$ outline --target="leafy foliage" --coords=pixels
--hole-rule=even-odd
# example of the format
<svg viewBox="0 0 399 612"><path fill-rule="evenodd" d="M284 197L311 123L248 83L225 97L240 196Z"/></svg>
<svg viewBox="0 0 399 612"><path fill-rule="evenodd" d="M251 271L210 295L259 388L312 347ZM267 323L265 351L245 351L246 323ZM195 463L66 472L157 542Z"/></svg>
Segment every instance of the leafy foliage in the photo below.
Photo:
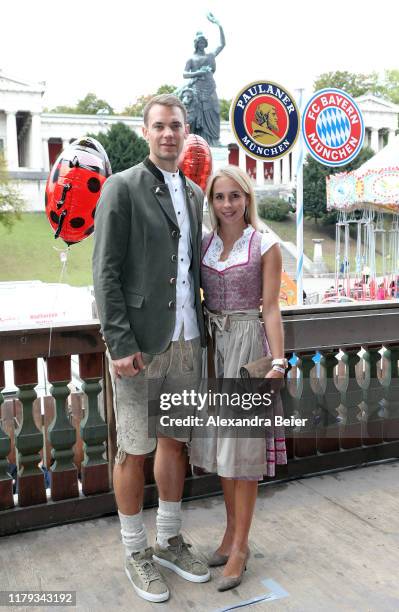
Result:
<svg viewBox="0 0 399 612"><path fill-rule="evenodd" d="M326 192L326 177L331 174L354 171L374 155L374 151L368 147L364 147L353 161L344 166L332 168L323 165L318 162L310 155L307 156L303 171L303 185L304 213L306 217L315 219L316 224L319 219L323 224L336 223L337 213L334 211L327 211Z"/></svg>
<svg viewBox="0 0 399 612"><path fill-rule="evenodd" d="M83 99L79 100L75 107L65 106L66 105L57 106L49 112L59 113L76 114L96 114L103 110L105 114L114 115L114 110L105 100L97 98L97 96L93 93L88 93Z"/></svg>
<svg viewBox="0 0 399 612"><path fill-rule="evenodd" d="M221 98L220 100L219 98L220 108L220 119L222 120L229 121L229 115L231 103L231 100L229 100Z"/></svg>
<svg viewBox="0 0 399 612"><path fill-rule="evenodd" d="M145 106L150 99L157 95L168 93L173 93L176 91L176 87L174 85L162 84L155 93L146 95L142 95L137 98L135 102L131 105L126 107L122 113L122 115L125 115L138 117L143 116L143 111Z"/></svg>
<svg viewBox="0 0 399 612"><path fill-rule="evenodd" d="M331 87L341 89L345 91L349 94L355 97L361 96L367 92L372 92L376 93L378 78L378 74L374 72L367 74L358 74L345 71L337 71L333 72L323 73L319 75L314 83L314 90Z"/></svg>
<svg viewBox="0 0 399 612"><path fill-rule="evenodd" d="M105 133L91 134L91 136L97 139L104 147L109 157L113 173L119 172L139 163L148 155L149 149L146 141L140 137L127 126L120 121L112 126L110 130Z"/></svg>
<svg viewBox="0 0 399 612"><path fill-rule="evenodd" d="M276 221L283 221L287 219L290 211L292 210L290 204L284 200L276 197L265 197L258 202L258 212L261 217L267 220Z"/></svg>
<svg viewBox="0 0 399 612"><path fill-rule="evenodd" d="M395 103L399 103L399 69L386 69L382 78L375 72L364 74L358 74L345 71L339 71L324 73L320 74L314 83L314 90L331 87L341 89L355 97L360 96L368 92L388 99Z"/></svg>
<svg viewBox="0 0 399 612"><path fill-rule="evenodd" d="M15 221L21 219L21 213L24 208L24 202L17 188L11 183L7 169L6 163L4 157L0 155L0 223L10 231Z"/></svg>

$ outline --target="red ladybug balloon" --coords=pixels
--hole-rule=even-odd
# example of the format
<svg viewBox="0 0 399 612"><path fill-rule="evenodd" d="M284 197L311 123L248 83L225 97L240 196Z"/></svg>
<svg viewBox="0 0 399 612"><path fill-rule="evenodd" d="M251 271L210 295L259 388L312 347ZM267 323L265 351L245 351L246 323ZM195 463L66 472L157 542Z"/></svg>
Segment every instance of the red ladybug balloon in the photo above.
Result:
<svg viewBox="0 0 399 612"><path fill-rule="evenodd" d="M75 141L58 156L47 181L45 196L45 210L50 223L55 232L54 238L61 237L67 245L76 244L94 232L94 217L102 185L113 172L107 155L102 145L92 137L84 137Z"/></svg>
<svg viewBox="0 0 399 612"><path fill-rule="evenodd" d="M209 146L205 139L198 135L194 134L189 134L185 142L185 146L179 161L179 166L185 176L186 176L192 180L204 190L208 179L212 171L212 158Z"/></svg>

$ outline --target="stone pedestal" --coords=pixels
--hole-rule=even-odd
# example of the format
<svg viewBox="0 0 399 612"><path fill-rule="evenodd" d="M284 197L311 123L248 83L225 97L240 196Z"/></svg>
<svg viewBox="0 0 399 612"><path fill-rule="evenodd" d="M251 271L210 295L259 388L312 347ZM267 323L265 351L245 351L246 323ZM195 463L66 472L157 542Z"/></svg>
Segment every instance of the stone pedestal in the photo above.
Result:
<svg viewBox="0 0 399 612"><path fill-rule="evenodd" d="M322 249L322 245L323 239L312 239L314 246L313 260L311 268L311 273L314 275L326 274L329 271L323 257Z"/></svg>
<svg viewBox="0 0 399 612"><path fill-rule="evenodd" d="M219 168L227 166L229 163L229 151L228 147L220 146L222 147L210 147L212 158L212 170L213 172Z"/></svg>

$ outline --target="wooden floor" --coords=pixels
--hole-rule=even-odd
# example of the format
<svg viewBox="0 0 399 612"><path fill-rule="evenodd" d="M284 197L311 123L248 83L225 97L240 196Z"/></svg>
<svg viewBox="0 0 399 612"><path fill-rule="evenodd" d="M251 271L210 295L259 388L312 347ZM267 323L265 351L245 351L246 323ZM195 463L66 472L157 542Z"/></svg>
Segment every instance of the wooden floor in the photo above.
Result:
<svg viewBox="0 0 399 612"><path fill-rule="evenodd" d="M119 523L117 516L6 537L0 539L0 590L22 589L77 590L77 608L46 608L46 610L119 611L212 612L225 609L258 596L269 594L269 599L245 606L239 610L317 612L344 611L399 611L399 461L264 487L260 492L250 542L252 554L244 580L238 589L222 594L215 591L214 581L204 584L190 584L167 570L163 570L172 593L169 603L151 604L136 597L122 569L122 550L120 542ZM223 501L220 496L184 504L184 534L204 556L216 546L221 536L224 519ZM145 519L151 544L154 538L155 509L145 511ZM218 576L218 570L213 570L212 577ZM45 610L37 607L26 610Z"/></svg>

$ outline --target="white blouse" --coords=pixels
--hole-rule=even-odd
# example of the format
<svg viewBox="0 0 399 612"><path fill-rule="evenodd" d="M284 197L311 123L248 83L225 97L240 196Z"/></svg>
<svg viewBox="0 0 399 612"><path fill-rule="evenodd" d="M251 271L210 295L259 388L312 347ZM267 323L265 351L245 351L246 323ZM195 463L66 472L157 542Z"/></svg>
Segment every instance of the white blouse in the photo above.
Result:
<svg viewBox="0 0 399 612"><path fill-rule="evenodd" d="M222 239L218 235L215 229L213 238L209 247L206 252L202 261L207 266L219 271L223 271L228 268L233 266L245 264L248 260L251 237L256 230L250 224L244 230L240 238L234 244L232 249L229 254L228 258L224 261L219 261L221 255L224 247ZM263 232L261 242L261 255L263 256L274 244L278 244L278 240L267 232Z"/></svg>

